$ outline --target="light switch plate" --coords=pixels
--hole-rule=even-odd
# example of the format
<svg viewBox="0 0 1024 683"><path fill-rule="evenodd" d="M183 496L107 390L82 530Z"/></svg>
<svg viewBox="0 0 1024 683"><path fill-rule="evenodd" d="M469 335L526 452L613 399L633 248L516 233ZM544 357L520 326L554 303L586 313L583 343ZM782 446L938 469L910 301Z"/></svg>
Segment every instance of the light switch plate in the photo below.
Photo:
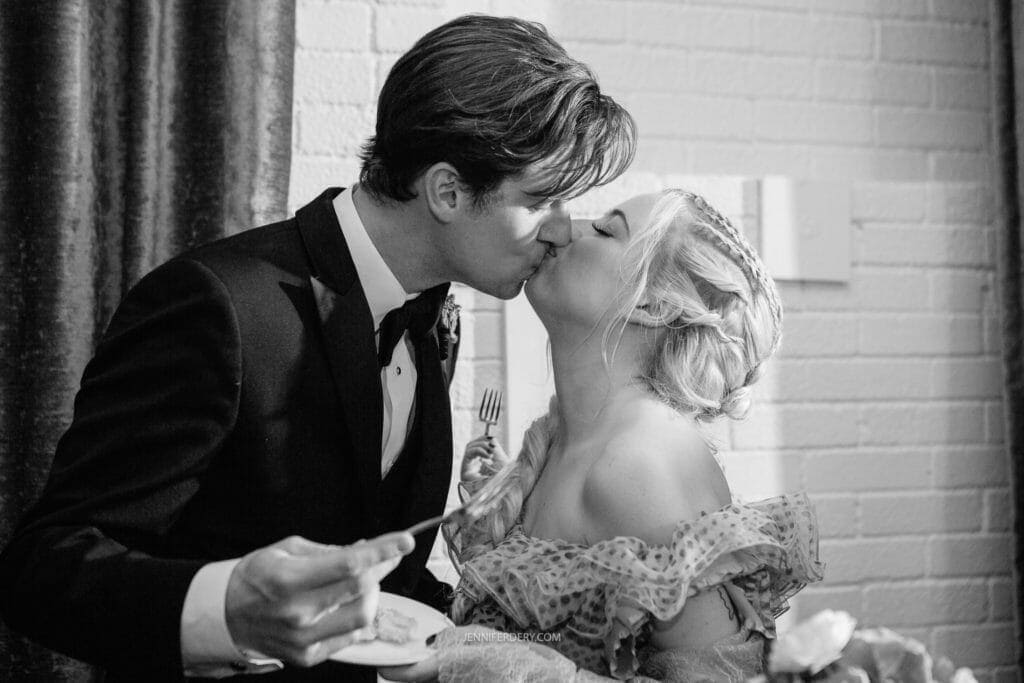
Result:
<svg viewBox="0 0 1024 683"><path fill-rule="evenodd" d="M805 280L843 282L849 281L851 266L851 211L850 188L848 183L797 179L779 176L768 176L761 179L760 196L760 253L771 275L778 280Z"/></svg>

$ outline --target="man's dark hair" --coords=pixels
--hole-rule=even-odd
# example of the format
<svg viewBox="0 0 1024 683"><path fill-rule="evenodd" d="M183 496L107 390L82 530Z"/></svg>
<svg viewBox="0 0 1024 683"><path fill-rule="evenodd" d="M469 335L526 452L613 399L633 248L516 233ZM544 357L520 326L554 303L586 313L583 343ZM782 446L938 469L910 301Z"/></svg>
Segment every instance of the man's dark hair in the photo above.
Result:
<svg viewBox="0 0 1024 683"><path fill-rule="evenodd" d="M506 178L523 172L527 166L542 160L554 162L557 170L535 194L546 197L569 198L617 178L631 162L635 151L635 126L629 114L611 98L602 94L590 68L571 58L540 24L514 18L468 15L453 20L427 33L393 66L380 93L375 134L362 149L361 186L380 199L407 200L414 197L413 180L428 167L443 160L454 166L478 203Z"/></svg>

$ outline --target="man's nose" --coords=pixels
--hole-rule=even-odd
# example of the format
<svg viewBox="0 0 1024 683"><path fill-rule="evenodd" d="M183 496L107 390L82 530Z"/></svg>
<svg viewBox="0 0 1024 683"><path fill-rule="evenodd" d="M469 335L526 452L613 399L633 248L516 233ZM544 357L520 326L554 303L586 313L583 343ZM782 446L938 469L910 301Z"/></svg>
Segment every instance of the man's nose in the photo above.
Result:
<svg viewBox="0 0 1024 683"><path fill-rule="evenodd" d="M573 238L573 227L571 217L563 202L557 201L552 206L551 214L542 226L538 239L555 247L565 247Z"/></svg>

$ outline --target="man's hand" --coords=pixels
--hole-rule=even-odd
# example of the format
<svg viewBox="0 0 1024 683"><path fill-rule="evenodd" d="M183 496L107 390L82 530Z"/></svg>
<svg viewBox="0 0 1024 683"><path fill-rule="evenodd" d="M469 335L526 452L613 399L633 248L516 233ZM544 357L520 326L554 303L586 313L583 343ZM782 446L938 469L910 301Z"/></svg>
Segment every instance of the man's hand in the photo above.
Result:
<svg viewBox="0 0 1024 683"><path fill-rule="evenodd" d="M358 630L372 623L377 612L380 581L413 549L415 542L408 533L393 533L349 546L323 545L295 536L250 553L239 562L230 576L225 602L226 623L234 643L242 650L300 666L312 666L325 660L329 655L353 642Z"/></svg>

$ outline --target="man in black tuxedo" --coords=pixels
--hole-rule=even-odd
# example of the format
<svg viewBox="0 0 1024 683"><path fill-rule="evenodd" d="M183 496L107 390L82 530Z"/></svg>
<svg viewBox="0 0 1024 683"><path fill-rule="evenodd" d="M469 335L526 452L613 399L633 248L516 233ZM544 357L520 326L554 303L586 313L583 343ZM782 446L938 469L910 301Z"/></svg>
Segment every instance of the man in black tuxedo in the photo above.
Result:
<svg viewBox="0 0 1024 683"><path fill-rule="evenodd" d="M446 297L450 281L460 281L496 297L513 298L550 250L571 239L563 200L618 176L631 160L635 135L629 115L600 91L590 71L566 54L538 24L471 15L428 32L393 68L380 94L375 136L365 145L360 183L347 189L329 189L287 221L243 232L176 258L141 279L122 302L83 377L72 424L59 443L45 492L22 521L0 560L3 616L11 626L62 652L107 667L109 680L147 681L264 672L269 680L375 680L375 672L324 661L375 615L381 588L445 609L451 592L424 568L436 529L414 538L398 530L443 511L453 454L448 389L457 353L458 320Z"/></svg>

